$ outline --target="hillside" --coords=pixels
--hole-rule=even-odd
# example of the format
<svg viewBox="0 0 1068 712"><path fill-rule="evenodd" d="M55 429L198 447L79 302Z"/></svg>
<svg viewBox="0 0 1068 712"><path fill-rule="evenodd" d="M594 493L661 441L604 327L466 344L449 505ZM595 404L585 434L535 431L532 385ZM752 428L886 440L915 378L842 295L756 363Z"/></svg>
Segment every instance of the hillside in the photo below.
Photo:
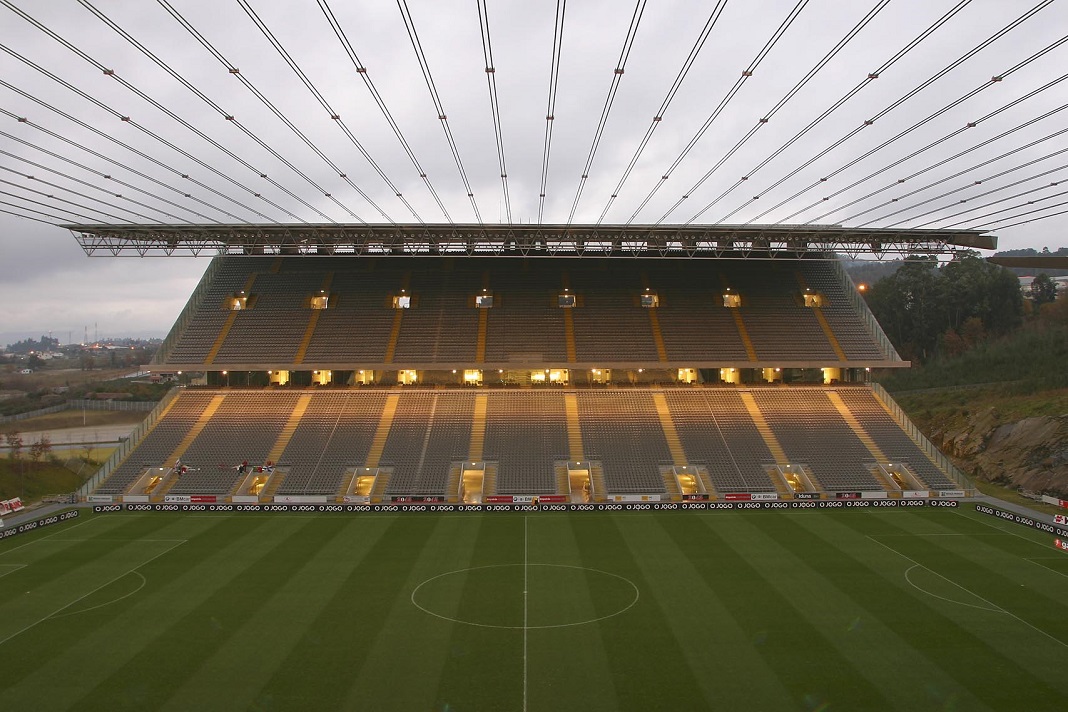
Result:
<svg viewBox="0 0 1068 712"><path fill-rule="evenodd" d="M972 478L1032 492L1068 497L1068 370L1068 327L1046 325L1024 329L1003 339L981 345L954 358L936 360L926 366L886 375L880 380L920 429Z"/></svg>

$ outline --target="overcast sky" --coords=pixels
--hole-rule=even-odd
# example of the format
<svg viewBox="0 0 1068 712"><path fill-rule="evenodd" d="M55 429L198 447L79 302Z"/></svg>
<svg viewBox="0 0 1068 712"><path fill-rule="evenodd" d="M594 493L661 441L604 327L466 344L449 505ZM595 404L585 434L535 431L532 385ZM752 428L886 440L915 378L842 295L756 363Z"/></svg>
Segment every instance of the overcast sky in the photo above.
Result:
<svg viewBox="0 0 1068 712"><path fill-rule="evenodd" d="M566 3L543 222L568 222L614 77L618 88L573 219L577 223L605 223L807 222L938 227L994 227L1002 249L1064 246L1065 216L998 230L1025 210L1061 211L1068 167L1068 130L1068 110L1054 113L1068 97L1068 80L1042 89L1068 71L1068 41L995 82L990 82L1068 34L1068 0L726 0L571 0ZM317 0L249 0L249 5L342 122L335 121L265 37L238 0L170 0L171 7L219 54L215 57L164 6L150 0L93 0L92 6L204 95L195 95L80 1L0 1L0 127L0 208L52 224L0 213L0 342L50 332L64 343L88 335L165 335L211 257L86 257L69 232L53 224L142 222L472 222L476 219L398 7L394 1L331 0L327 3L449 215L443 213L365 86ZM486 0L512 222L537 223L557 0ZM408 10L483 221L507 222L477 0L408 0ZM614 202L610 198L712 16L714 24ZM1032 17L881 117L884 110L1036 6ZM796 16L695 144L691 141L791 14ZM868 77L959 4L957 13L873 80ZM980 87L976 94L837 174L841 168ZM792 89L874 10L874 16L795 94ZM859 85L859 91L771 161L765 160ZM245 79L312 143L306 143L237 79ZM643 8L620 76L615 73L637 7ZM17 7L88 57L92 63L7 7ZM187 128L121 84L119 77L189 124ZM97 100L97 105L25 63L19 56ZM755 127L756 131L695 190L694 186ZM855 131L833 150L774 187L808 160ZM193 132L195 128L242 160L230 156ZM261 144L217 112L234 116ZM963 155L914 177L908 177L964 151ZM958 211L1002 201L955 217Z"/></svg>

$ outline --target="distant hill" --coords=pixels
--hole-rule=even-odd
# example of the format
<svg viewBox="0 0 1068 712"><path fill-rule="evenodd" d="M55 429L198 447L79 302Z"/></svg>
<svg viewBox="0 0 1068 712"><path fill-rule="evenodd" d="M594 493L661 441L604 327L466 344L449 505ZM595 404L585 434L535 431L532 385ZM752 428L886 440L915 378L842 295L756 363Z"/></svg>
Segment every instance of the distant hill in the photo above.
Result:
<svg viewBox="0 0 1068 712"><path fill-rule="evenodd" d="M866 284L870 285L882 279L895 273L902 264L902 260L895 259L878 261L874 260L845 260L842 264L855 284Z"/></svg>

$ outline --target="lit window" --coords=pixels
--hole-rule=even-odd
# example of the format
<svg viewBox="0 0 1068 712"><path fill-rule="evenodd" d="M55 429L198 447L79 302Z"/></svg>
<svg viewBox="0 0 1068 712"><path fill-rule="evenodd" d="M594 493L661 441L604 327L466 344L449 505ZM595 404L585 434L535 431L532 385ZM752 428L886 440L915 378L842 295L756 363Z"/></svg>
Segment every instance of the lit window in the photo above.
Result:
<svg viewBox="0 0 1068 712"><path fill-rule="evenodd" d="M229 310L236 311L243 310L248 308L248 295L243 291L235 293L228 298L226 305Z"/></svg>
<svg viewBox="0 0 1068 712"><path fill-rule="evenodd" d="M393 297L393 307L396 309L408 309L411 305L411 295L402 294Z"/></svg>
<svg viewBox="0 0 1068 712"><path fill-rule="evenodd" d="M493 305L493 295L489 294L483 294L475 297L475 304L477 308L491 308Z"/></svg>
<svg viewBox="0 0 1068 712"><path fill-rule="evenodd" d="M323 290L320 290L320 293L311 298L310 305L312 309L319 310L327 309L329 307L330 295Z"/></svg>
<svg viewBox="0 0 1068 712"><path fill-rule="evenodd" d="M808 289L806 289L803 296L805 306L811 308L816 308L825 306L826 302L825 297L821 294Z"/></svg>
<svg viewBox="0 0 1068 712"><path fill-rule="evenodd" d="M571 308L575 307L576 303L575 295L570 293L566 293L558 295L558 306L562 308Z"/></svg>
<svg viewBox="0 0 1068 712"><path fill-rule="evenodd" d="M647 308L655 308L659 306L659 298L657 294L649 290L647 290L641 294L641 306Z"/></svg>
<svg viewBox="0 0 1068 712"><path fill-rule="evenodd" d="M727 308L739 308L742 304L742 300L740 295L729 288L723 294L723 306Z"/></svg>

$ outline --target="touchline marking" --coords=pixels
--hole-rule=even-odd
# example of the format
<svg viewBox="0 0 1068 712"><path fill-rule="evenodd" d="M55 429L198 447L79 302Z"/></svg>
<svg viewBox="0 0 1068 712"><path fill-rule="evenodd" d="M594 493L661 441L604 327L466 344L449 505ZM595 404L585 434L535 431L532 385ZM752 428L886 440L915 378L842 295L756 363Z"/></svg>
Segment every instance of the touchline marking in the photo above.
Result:
<svg viewBox="0 0 1068 712"><path fill-rule="evenodd" d="M1003 613L1015 619L1019 622L1055 642L1064 647L1068 648L1068 644L1053 636L1053 635L1021 618L1017 615L999 606L939 573L927 567L870 535L866 535L869 539L916 565L925 568L932 573L942 578L948 582L964 590L985 603Z"/></svg>
<svg viewBox="0 0 1068 712"><path fill-rule="evenodd" d="M0 641L0 646L45 621L56 616L72 606L127 575L131 573L139 573L137 570L181 545L188 540L181 540L173 546L157 554L127 571L113 578L107 582L95 588L46 616L30 624L1 640Z"/></svg>
<svg viewBox="0 0 1068 712"><path fill-rule="evenodd" d="M953 509L951 512L970 521L976 522L1005 534L1011 535L1041 547L1045 548L1045 545L1031 538L1025 537L1018 533L995 525L987 520L974 517L968 516Z"/></svg>
<svg viewBox="0 0 1068 712"><path fill-rule="evenodd" d="M26 567L26 564L0 564L0 577L5 576ZM3 568L8 568L9 570L4 571Z"/></svg>
<svg viewBox="0 0 1068 712"><path fill-rule="evenodd" d="M103 518L92 518L69 527L61 529L51 534L45 536L38 539L34 539L19 546L0 551L0 556L20 549L33 544L50 539L58 534L68 532L73 529L92 522L101 520Z"/></svg>
<svg viewBox="0 0 1068 712"><path fill-rule="evenodd" d="M529 630L528 623L528 567L527 563L528 559L527 548L527 524L529 516L525 514L523 518L524 524L524 572L523 595L524 608L523 625L523 710L526 711L527 707L528 681L528 634Z"/></svg>
<svg viewBox="0 0 1068 712"><path fill-rule="evenodd" d="M1057 574L1064 577L1068 578L1068 574L1065 573L1040 563L1039 564L1039 559L1043 559L1047 560L1054 559L1061 559L1061 557L1039 557L1037 558L1028 558L1027 560L1047 570Z"/></svg>

